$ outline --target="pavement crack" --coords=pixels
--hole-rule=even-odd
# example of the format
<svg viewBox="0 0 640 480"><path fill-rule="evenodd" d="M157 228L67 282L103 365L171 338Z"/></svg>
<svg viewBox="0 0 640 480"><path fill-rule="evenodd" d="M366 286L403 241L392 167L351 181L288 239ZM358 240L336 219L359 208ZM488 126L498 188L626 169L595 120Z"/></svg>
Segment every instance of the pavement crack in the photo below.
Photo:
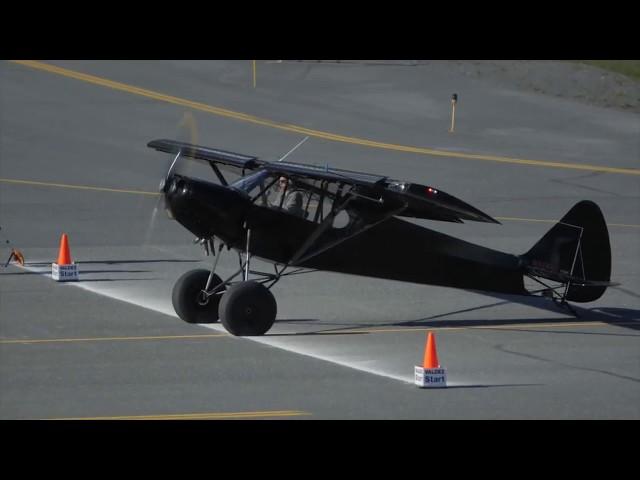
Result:
<svg viewBox="0 0 640 480"><path fill-rule="evenodd" d="M600 369L584 367L573 365L526 353L509 350L499 343L493 347L497 350L506 353L535 360L549 363L573 369L599 373L618 378L635 382L640 384L640 379L634 377L623 375Z"/></svg>

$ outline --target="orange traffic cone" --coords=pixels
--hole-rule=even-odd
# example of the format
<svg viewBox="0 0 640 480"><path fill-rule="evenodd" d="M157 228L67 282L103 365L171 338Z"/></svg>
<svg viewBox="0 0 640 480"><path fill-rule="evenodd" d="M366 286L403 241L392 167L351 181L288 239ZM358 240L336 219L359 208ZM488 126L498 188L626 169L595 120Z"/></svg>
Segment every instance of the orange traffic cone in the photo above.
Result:
<svg viewBox="0 0 640 480"><path fill-rule="evenodd" d="M68 238L66 233L63 233L61 237L60 243L59 252L57 263L59 265L70 265L72 262L68 242Z"/></svg>
<svg viewBox="0 0 640 480"><path fill-rule="evenodd" d="M415 366L414 370L415 384L422 388L446 387L447 383L446 376L446 369L442 368L438 360L436 349L435 335L429 331L427 338L422 366Z"/></svg>
<svg viewBox="0 0 640 480"><path fill-rule="evenodd" d="M437 355L435 337L433 333L429 331L427 338L424 356L423 364L423 368L428 369L436 368L440 368L440 364Z"/></svg>
<svg viewBox="0 0 640 480"><path fill-rule="evenodd" d="M72 262L68 241L67 234L63 233L61 237L58 257L57 262L52 264L52 278L57 281L74 281L79 280L79 276L78 265Z"/></svg>

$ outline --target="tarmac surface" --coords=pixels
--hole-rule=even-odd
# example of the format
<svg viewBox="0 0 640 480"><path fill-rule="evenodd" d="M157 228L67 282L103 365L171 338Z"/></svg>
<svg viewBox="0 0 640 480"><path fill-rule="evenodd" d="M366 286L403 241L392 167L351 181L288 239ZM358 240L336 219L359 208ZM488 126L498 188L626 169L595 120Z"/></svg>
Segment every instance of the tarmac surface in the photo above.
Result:
<svg viewBox="0 0 640 480"><path fill-rule="evenodd" d="M0 63L0 247L4 262L12 245L24 252L27 265L0 268L0 419L536 419L639 419L640 411L640 116L636 113L537 93L495 78L467 74L474 62L426 62L414 65L258 61L255 89L249 61L51 61ZM541 299L525 299L320 272L284 279L273 288L279 306L276 324L264 337L232 338L219 324L189 325L176 318L170 300L173 283L184 271L211 265L188 231L159 214L152 222L158 183L167 169L167 157L145 146L153 138L177 138L275 161L308 134L309 140L288 160L382 174L438 187L500 220L502 225L417 222L448 234L509 253L524 253L579 200L591 199L601 207L608 223L612 249L612 280L620 283L595 302L576 305L579 319ZM426 331L436 332L439 360L447 370L448 388L423 390L413 386L413 367L422 361ZM79 283L56 283L49 276L62 232L69 234L72 257L81 266ZM230 252L222 256L218 269L225 274L238 266L236 256ZM454 134L449 132L453 92L459 93ZM212 179L211 171L194 166L192 172ZM539 67L554 70L553 61Z"/></svg>

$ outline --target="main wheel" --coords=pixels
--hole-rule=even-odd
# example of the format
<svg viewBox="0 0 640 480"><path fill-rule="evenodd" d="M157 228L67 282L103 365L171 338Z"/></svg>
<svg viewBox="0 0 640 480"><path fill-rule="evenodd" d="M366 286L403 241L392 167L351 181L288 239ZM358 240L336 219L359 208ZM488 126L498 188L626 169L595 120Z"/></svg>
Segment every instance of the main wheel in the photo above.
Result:
<svg viewBox="0 0 640 480"><path fill-rule="evenodd" d="M180 318L189 323L215 323L218 319L218 308L224 289L217 293L208 297L201 292L206 286L210 271L202 269L198 269L187 272L178 279L174 286L172 293L172 301L174 309ZM222 282L222 280L219 276L214 274L210 285L213 287Z"/></svg>
<svg viewBox="0 0 640 480"><path fill-rule="evenodd" d="M231 286L223 295L219 307L219 315L221 322L228 332L237 336L257 336L262 335L269 330L274 323L277 311L277 305L272 292L262 284L255 281L244 281Z"/></svg>

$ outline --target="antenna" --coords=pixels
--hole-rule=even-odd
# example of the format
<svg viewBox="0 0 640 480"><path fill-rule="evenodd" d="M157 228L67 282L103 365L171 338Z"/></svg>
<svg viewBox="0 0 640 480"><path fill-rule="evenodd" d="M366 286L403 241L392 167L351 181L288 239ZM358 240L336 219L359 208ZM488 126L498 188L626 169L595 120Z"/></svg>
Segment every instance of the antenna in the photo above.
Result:
<svg viewBox="0 0 640 480"><path fill-rule="evenodd" d="M286 158L288 156L295 150L300 146L307 140L308 140L309 136L306 136L305 138L296 145L288 152L279 159L276 161L280 162Z"/></svg>

